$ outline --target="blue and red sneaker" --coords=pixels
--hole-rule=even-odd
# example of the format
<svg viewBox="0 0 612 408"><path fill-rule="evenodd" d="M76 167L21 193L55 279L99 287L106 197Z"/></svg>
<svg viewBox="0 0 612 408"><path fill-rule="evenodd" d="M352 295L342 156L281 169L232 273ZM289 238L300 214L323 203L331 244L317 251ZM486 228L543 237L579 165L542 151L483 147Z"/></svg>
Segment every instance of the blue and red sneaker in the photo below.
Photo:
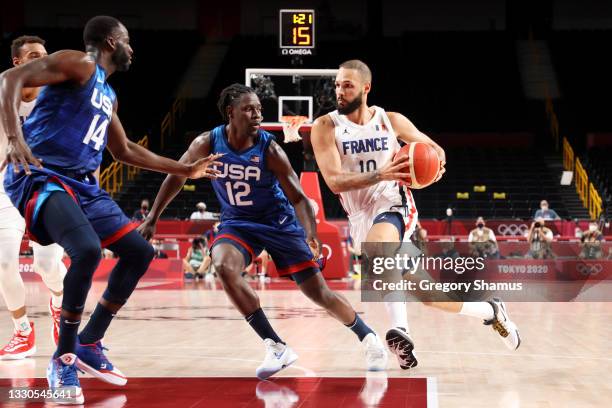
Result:
<svg viewBox="0 0 612 408"><path fill-rule="evenodd" d="M52 358L47 368L47 378L50 389L54 391L55 396L51 401L60 404L84 404L84 398L78 377L77 369L75 365L76 355L68 353L56 358Z"/></svg>
<svg viewBox="0 0 612 408"><path fill-rule="evenodd" d="M76 354L78 359L76 364L78 369L91 375L101 380L114 385L122 386L127 383L127 377L111 363L105 355L103 351L108 349L103 347L101 341L91 344L80 344L77 340Z"/></svg>

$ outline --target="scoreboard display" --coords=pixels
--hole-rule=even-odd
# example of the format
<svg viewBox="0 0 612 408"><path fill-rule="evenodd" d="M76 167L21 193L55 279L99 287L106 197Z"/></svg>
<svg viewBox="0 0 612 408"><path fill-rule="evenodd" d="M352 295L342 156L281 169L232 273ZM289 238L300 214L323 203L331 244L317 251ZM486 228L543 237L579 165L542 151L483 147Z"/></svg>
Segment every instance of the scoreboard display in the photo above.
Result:
<svg viewBox="0 0 612 408"><path fill-rule="evenodd" d="M283 9L279 11L279 21L280 29L279 33L280 41L280 51L282 55L313 55L315 47L315 11L312 9L302 9L298 10L292 9Z"/></svg>

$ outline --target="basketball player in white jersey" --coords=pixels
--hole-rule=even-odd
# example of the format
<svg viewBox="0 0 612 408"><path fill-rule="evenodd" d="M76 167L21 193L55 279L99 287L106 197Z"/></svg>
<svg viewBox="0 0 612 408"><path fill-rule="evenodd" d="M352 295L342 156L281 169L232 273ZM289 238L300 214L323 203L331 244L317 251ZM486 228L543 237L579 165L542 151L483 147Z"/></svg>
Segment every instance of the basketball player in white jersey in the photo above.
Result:
<svg viewBox="0 0 612 408"><path fill-rule="evenodd" d="M371 72L366 64L358 60L350 60L340 65L335 84L337 103L337 110L315 120L312 130L311 139L316 159L321 172L330 189L339 196L350 221L350 232L358 251L362 242L398 242L409 239L416 227L417 213L410 190L399 187L398 181L406 177L408 164L401 159L392 159L400 147L397 139L406 142L421 142L431 145L438 153L442 165L438 180L444 172L445 156L444 150L431 139L420 131L404 116L398 113L386 112L381 108L367 105L367 96L371 89ZM514 323L510 321L503 302L496 299L489 302L426 302L426 304L448 311L479 318L499 332L505 344L511 349L517 349L520 343L519 333ZM414 342L410 336L405 302L384 302L391 319L392 327L386 334L387 345L397 357L402 369L408 369L418 364L413 352Z"/></svg>
<svg viewBox="0 0 612 408"><path fill-rule="evenodd" d="M11 314L15 328L13 337L5 347L0 350L0 360L21 359L33 355L36 351L34 325L29 320L26 312L24 284L19 271L19 252L25 229L25 222L4 191L4 172L0 172L0 291ZM59 321L63 291L63 280L66 270L62 260L64 250L55 244L44 247L32 242L34 257L34 271L38 273L51 292L49 307L52 319L52 336L56 345L59 332ZM43 40L35 36L23 36L14 40L11 47L13 64L17 66L47 55ZM22 124L34 108L40 88L24 88L22 92L22 101L18 111ZM4 160L7 142L4 130L0 127L0 163Z"/></svg>

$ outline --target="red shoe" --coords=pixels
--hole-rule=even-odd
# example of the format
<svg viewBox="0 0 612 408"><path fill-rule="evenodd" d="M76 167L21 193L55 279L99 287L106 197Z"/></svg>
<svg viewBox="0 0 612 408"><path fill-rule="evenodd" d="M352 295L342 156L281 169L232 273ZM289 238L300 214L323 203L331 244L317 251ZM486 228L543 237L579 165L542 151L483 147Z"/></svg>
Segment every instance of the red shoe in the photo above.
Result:
<svg viewBox="0 0 612 408"><path fill-rule="evenodd" d="M50 299L49 306L49 310L52 320L52 338L56 346L58 345L60 320L61 308L55 308L52 303L52 299Z"/></svg>
<svg viewBox="0 0 612 408"><path fill-rule="evenodd" d="M0 360L12 360L23 359L34 354L36 352L35 337L34 326L33 322L30 322L31 331L28 336L16 331L13 336L13 337L9 342L0 352Z"/></svg>

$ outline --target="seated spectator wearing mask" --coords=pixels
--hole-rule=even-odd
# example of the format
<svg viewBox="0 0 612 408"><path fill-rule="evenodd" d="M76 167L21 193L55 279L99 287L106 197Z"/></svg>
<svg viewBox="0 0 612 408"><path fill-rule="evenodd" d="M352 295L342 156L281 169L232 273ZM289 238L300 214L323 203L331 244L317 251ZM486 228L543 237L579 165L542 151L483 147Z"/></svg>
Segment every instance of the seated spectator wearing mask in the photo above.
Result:
<svg viewBox="0 0 612 408"><path fill-rule="evenodd" d="M542 218L545 220L559 220L560 218L556 212L552 209L549 208L549 204L546 200L542 200L540 204L540 209L536 211L535 216L534 214L534 219Z"/></svg>
<svg viewBox="0 0 612 408"><path fill-rule="evenodd" d="M142 221L148 216L149 212L149 202L146 198L141 201L141 205L140 209L135 211L132 217L132 220L137 221Z"/></svg>
<svg viewBox="0 0 612 408"><path fill-rule="evenodd" d="M579 259L598 259L603 257L603 250L601 244L604 239L603 234L599 230L598 226L596 222L591 222L589 225L589 229L583 233L581 240L581 251L579 255Z"/></svg>
<svg viewBox="0 0 612 408"><path fill-rule="evenodd" d="M500 257L497 243L495 235L493 231L485 226L485 222L482 217L478 217L476 221L476 228L469 233L468 239L471 257L477 257L495 259L499 259Z"/></svg>
<svg viewBox="0 0 612 408"><path fill-rule="evenodd" d="M526 258L535 259L554 259L555 257L554 252L553 254L551 244L553 240L553 234L551 230L545 226L545 220L540 217L533 222L528 233L528 241L530 245L530 248Z"/></svg>

